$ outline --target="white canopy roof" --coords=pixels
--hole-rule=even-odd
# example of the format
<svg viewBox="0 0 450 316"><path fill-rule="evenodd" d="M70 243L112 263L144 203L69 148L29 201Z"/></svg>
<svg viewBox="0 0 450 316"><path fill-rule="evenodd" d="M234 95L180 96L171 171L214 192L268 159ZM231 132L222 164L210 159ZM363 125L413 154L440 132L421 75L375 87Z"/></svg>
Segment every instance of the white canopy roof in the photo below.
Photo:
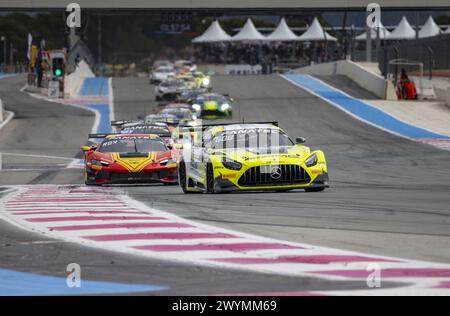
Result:
<svg viewBox="0 0 450 316"><path fill-rule="evenodd" d="M415 31L409 23L405 16L404 16L398 26L391 33L391 34L386 37L386 39L391 40L415 39L416 35Z"/></svg>
<svg viewBox="0 0 450 316"><path fill-rule="evenodd" d="M432 17L431 15L423 26L419 32L419 38L433 37L434 36L439 35L441 31L438 25L437 25Z"/></svg>
<svg viewBox="0 0 450 316"><path fill-rule="evenodd" d="M233 41L259 41L264 40L267 38L261 34L255 27L251 19L249 18L246 22L242 29L235 35L230 39Z"/></svg>
<svg viewBox="0 0 450 316"><path fill-rule="evenodd" d="M292 41L297 40L297 37L288 26L284 18L282 18L276 29L270 34L266 37L266 40L275 41Z"/></svg>
<svg viewBox="0 0 450 316"><path fill-rule="evenodd" d="M379 29L380 27L379 34L381 40L385 39L390 33L380 21ZM362 41L366 40L367 34L367 32L365 32L354 38L358 41ZM371 29L371 38L373 39L377 39L377 33L378 33L376 28L372 28L374 29Z"/></svg>
<svg viewBox="0 0 450 316"><path fill-rule="evenodd" d="M317 18L315 18L313 22L309 28L302 35L297 38L297 40L302 41L322 41L326 39L328 41L337 41L337 39L326 32L324 30L320 24Z"/></svg>
<svg viewBox="0 0 450 316"><path fill-rule="evenodd" d="M208 28L201 36L197 37L192 40L193 43L218 42L221 42L228 41L232 38L223 30L218 21L213 21L211 25Z"/></svg>

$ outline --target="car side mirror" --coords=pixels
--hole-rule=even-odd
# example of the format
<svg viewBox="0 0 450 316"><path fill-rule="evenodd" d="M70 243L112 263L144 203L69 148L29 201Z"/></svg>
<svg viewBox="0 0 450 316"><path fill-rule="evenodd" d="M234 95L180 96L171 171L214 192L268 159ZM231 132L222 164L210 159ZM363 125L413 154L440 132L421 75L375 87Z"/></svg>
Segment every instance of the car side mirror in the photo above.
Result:
<svg viewBox="0 0 450 316"><path fill-rule="evenodd" d="M302 137L298 137L297 139L296 137L296 144L302 144L306 143L306 139Z"/></svg>

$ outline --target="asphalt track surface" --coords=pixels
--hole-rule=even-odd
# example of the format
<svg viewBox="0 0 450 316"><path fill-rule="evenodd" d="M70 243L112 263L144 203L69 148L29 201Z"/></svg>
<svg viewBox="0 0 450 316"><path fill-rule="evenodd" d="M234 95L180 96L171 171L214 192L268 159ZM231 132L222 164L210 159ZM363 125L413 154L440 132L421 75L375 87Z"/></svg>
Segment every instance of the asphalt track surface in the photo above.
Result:
<svg viewBox="0 0 450 316"><path fill-rule="evenodd" d="M450 184L450 153L394 136L358 121L277 76L250 76L246 77L217 77L213 79L214 88L219 92L228 93L236 99L235 120L277 120L292 137L305 136L310 147L323 149L327 155L332 187L323 193L307 193L300 191L285 193L244 193L221 195L183 195L178 187L148 186L133 186L121 188L134 198L156 208L204 223L275 238L370 253L439 262L450 262ZM0 267L53 275L65 275L65 264L75 261L86 267L83 271L84 277L98 280L147 283L168 286L169 290L159 294L211 294L249 292L304 291L357 288L366 285L356 282L330 282L317 279L287 277L240 272L171 263L85 248L77 245L53 240L36 245L36 241L47 240L41 236L23 231L0 221L0 247L5 255L0 257ZM67 159L39 157L44 155L71 158L77 155L93 122L93 115L85 110L39 101L19 92L25 77L1 79L0 95L8 109L16 112L16 119L0 131L0 152L34 155L31 157L3 155L3 168L9 170L0 171L0 184L82 184L81 170L59 168ZM126 119L150 112L156 107L153 88L145 78L118 78L113 80L116 119Z"/></svg>
<svg viewBox="0 0 450 316"><path fill-rule="evenodd" d="M332 187L325 192L312 194L299 191L284 193L242 193L230 195L182 195L177 187L169 188L133 188L127 191L137 199L147 201L154 207L173 212L184 217L207 223L286 240L392 256L441 262L450 262L450 203L448 179L450 175L450 153L392 135L355 119L279 77L275 76L216 77L212 82L216 91L228 93L236 99L235 120L259 121L276 120L293 137L304 136L311 147L324 150L327 156ZM132 111L134 95L147 94L146 100L154 100L153 90L144 79L114 79L115 107ZM150 110L157 105L154 101L144 105Z"/></svg>

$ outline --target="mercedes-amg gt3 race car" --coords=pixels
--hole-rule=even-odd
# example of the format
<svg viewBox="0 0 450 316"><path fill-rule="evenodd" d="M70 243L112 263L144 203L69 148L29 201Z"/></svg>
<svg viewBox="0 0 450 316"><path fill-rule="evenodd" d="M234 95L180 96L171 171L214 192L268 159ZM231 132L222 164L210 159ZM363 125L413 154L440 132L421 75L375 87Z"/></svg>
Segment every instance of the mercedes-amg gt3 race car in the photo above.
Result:
<svg viewBox="0 0 450 316"><path fill-rule="evenodd" d="M85 185L143 183L157 183L172 184L177 182L177 165L175 161L172 157L172 151L167 147L162 139L156 135L148 134L90 134L89 137L95 139L104 138L100 145L96 146L83 146L82 149L85 153Z"/></svg>
<svg viewBox="0 0 450 316"><path fill-rule="evenodd" d="M319 150L311 152L310 148L304 145L305 140L299 137L295 144L282 129L278 127L278 122L271 123L231 124L226 125L204 126L192 132L192 128L183 138L189 138L189 135L201 133L201 137L191 138L190 142L184 142L183 156L179 164L179 183L184 193L198 192L211 193L217 193L242 190L260 191L261 190L286 191L294 189L303 189L310 192L323 190L329 186L329 181L326 161L324 153Z"/></svg>

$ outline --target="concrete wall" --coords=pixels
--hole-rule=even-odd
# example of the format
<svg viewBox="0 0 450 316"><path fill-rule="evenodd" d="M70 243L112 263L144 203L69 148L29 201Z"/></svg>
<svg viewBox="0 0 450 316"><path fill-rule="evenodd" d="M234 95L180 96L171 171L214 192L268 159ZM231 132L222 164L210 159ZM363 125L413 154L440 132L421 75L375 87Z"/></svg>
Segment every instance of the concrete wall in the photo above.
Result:
<svg viewBox="0 0 450 316"><path fill-rule="evenodd" d="M88 78L92 78L96 76L92 71L90 67L85 61L81 61L76 68L75 71L65 77L65 81L64 94L72 98L77 97L85 79Z"/></svg>
<svg viewBox="0 0 450 316"><path fill-rule="evenodd" d="M345 75L363 88L371 92L382 99L397 99L394 88L391 82L384 79L384 77L366 67L363 66L349 60L341 60L335 62L325 63L313 65L295 70L298 73L305 73L313 75Z"/></svg>
<svg viewBox="0 0 450 316"><path fill-rule="evenodd" d="M446 103L449 108L450 106L450 87L447 88L446 97Z"/></svg>

